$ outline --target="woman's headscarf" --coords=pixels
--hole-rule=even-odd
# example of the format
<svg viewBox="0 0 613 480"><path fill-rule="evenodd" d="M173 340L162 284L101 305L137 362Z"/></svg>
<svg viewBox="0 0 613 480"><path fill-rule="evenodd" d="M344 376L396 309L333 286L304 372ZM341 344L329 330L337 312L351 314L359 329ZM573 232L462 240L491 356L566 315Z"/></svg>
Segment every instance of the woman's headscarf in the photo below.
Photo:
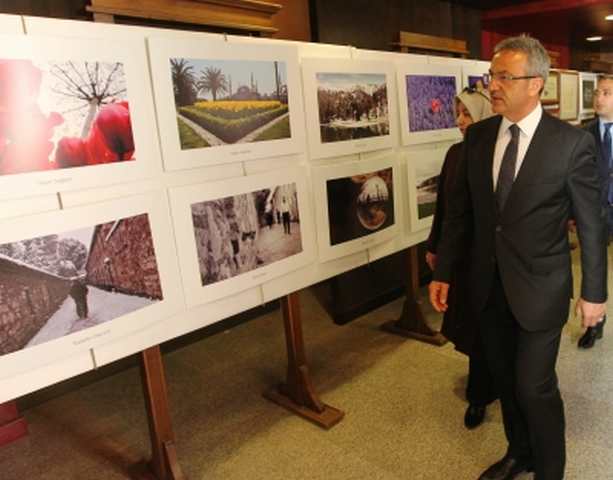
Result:
<svg viewBox="0 0 613 480"><path fill-rule="evenodd" d="M487 90L476 88L469 89L466 89L455 98L463 104L464 104L471 116L474 122L480 121L493 115L489 94Z"/></svg>

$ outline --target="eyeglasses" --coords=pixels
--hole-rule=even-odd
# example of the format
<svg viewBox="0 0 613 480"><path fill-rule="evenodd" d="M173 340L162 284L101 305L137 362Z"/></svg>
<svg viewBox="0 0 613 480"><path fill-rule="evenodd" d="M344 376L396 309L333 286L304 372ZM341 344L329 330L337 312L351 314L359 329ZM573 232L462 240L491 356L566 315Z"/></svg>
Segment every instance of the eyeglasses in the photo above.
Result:
<svg viewBox="0 0 613 480"><path fill-rule="evenodd" d="M511 74L503 73L498 73L490 72L483 75L484 80L488 85L493 80L501 82L529 79L539 78L540 76L536 75L524 76L516 76Z"/></svg>

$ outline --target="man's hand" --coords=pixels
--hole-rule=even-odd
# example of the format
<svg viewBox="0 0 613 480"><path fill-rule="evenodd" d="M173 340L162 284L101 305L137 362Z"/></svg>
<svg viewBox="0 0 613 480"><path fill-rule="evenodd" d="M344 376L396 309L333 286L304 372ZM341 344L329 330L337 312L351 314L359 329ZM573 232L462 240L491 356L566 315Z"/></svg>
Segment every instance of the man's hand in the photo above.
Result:
<svg viewBox="0 0 613 480"><path fill-rule="evenodd" d="M603 319L606 314L606 303L592 303L580 298L579 298L576 304L575 311L577 315L581 315L582 321L582 326L586 328L595 326ZM430 295L432 299L432 293Z"/></svg>
<svg viewBox="0 0 613 480"><path fill-rule="evenodd" d="M431 270L434 271L436 266L436 261L437 255L429 251L426 252L425 260Z"/></svg>
<svg viewBox="0 0 613 480"><path fill-rule="evenodd" d="M432 305L437 312L445 312L448 307L447 303L448 293L450 285L448 283L436 281L432 281L429 285L429 291L430 301Z"/></svg>

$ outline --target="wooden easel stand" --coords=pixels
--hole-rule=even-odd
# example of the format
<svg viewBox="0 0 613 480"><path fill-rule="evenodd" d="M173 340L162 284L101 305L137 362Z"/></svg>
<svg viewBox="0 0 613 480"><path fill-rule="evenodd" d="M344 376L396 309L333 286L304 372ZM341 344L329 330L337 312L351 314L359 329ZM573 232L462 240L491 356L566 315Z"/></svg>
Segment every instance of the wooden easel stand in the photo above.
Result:
<svg viewBox="0 0 613 480"><path fill-rule="evenodd" d="M265 398L322 427L328 429L337 424L344 416L344 412L321 402L314 388L307 365L302 330L299 300L299 294L295 292L288 295L282 299L282 309L284 321L288 358L287 378L286 382L272 388L264 393Z"/></svg>
<svg viewBox="0 0 613 480"><path fill-rule="evenodd" d="M154 346L141 352L141 374L151 440L152 456L150 462L143 462L135 466L132 478L140 480L185 480L178 461L173 430L170 417L165 375L159 346Z"/></svg>
<svg viewBox="0 0 613 480"><path fill-rule="evenodd" d="M436 345L441 346L447 343L447 339L439 332L435 332L426 324L424 316L420 306L417 300L418 296L419 277L418 270L418 246L408 248L406 257L407 261L407 268L409 275L406 287L406 296L402 312L399 318L385 323L380 327L385 331L398 335Z"/></svg>

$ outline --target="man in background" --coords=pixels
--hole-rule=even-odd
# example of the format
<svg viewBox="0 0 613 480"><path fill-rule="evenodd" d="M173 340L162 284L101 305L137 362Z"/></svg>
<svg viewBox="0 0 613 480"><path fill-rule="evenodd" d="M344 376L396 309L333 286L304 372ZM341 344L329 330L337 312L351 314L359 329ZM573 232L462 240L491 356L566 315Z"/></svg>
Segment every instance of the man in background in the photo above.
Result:
<svg viewBox="0 0 613 480"><path fill-rule="evenodd" d="M606 213L609 244L613 233L613 137L613 75L600 75L597 81L597 87L594 93L593 104L597 118L584 127L594 136L597 148L598 169L602 185L601 201ZM584 334L578 341L578 347L587 349L593 347L597 339L602 338L606 316L596 326L587 328Z"/></svg>

